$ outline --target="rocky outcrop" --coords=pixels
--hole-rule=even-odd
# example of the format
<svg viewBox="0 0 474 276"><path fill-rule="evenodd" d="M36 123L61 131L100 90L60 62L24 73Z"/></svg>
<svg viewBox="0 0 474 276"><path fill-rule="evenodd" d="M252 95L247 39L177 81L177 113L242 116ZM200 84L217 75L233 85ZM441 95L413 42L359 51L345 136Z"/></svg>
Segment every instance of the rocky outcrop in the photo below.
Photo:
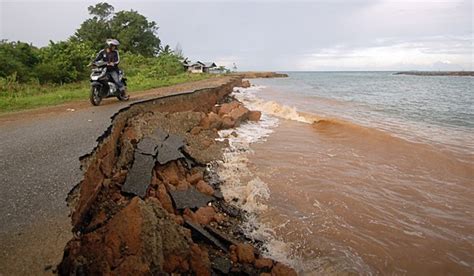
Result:
<svg viewBox="0 0 474 276"><path fill-rule="evenodd" d="M170 220L167 212L156 199L150 198L145 201L135 196L125 207L116 214L102 227L94 231L84 234L78 239L70 241L65 250L63 261L60 266L59 274L66 275L100 275L113 273L117 275L130 274L145 275L170 269L169 263L173 256L184 256L183 261L173 266L171 271L185 271L189 265L184 263L184 259L190 255L190 245L192 241L190 232Z"/></svg>
<svg viewBox="0 0 474 276"><path fill-rule="evenodd" d="M214 107L214 112L209 113L208 115L203 118L200 124L201 129L226 129L233 128L239 126L242 122L250 119L251 116L252 121L259 121L261 113L258 111L251 111L238 101L233 101L228 103L224 103L218 106Z"/></svg>
<svg viewBox="0 0 474 276"><path fill-rule="evenodd" d="M237 126L255 115L241 104L228 96L234 86L241 86L241 79L237 78L222 86L135 104L114 115L111 127L99 139L99 143L92 153L81 158L85 177L69 194L68 199L75 236L66 246L63 259L58 268L59 275L156 275L166 273L205 275L220 274L256 274L283 271L280 267L293 271L284 265L265 258L240 234L241 212L223 200L218 176L206 167L208 163L221 158L222 149L228 145L226 141L216 141L218 130Z"/></svg>
<svg viewBox="0 0 474 276"><path fill-rule="evenodd" d="M261 112L259 111L250 111L249 116L248 114L248 119L251 121L255 121L255 122L260 120L261 116Z"/></svg>
<svg viewBox="0 0 474 276"><path fill-rule="evenodd" d="M250 84L249 80L243 80L242 82L242 86L243 88L247 88L251 87L251 82Z"/></svg>

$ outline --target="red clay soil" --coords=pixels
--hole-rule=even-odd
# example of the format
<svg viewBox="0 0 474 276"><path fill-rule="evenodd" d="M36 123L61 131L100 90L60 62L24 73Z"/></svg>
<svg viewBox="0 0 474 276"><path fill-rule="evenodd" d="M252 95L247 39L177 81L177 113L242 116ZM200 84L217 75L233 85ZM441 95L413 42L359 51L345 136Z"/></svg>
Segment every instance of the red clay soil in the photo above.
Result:
<svg viewBox="0 0 474 276"><path fill-rule="evenodd" d="M249 119L252 112L236 101L228 103L227 96L235 86L241 86L241 78L233 78L218 87L200 90L190 94L165 98L135 105L115 115L111 126L94 151L83 159L85 170L84 178L70 194L68 201L72 209L72 223L75 235L66 246L63 259L58 268L59 275L157 275L165 273L174 273L196 275L219 275L231 273L257 275L264 273L275 275L296 275L294 270L281 263L264 258L253 245L246 241L244 236L232 234L241 222L242 217L233 215L225 209L232 208L219 195L219 184L212 182L206 164L220 158L226 142L216 141L218 129L232 128ZM157 141L157 129L162 133L182 137L185 145L181 150L185 157L161 164L157 161L151 165L148 182L140 181L134 184L147 187L144 196L123 192L128 175L132 173L137 154L145 158L152 158L150 154L142 152L141 143L146 139ZM209 197L209 201L197 207L182 207L175 195L180 192L191 193L198 197Z"/></svg>

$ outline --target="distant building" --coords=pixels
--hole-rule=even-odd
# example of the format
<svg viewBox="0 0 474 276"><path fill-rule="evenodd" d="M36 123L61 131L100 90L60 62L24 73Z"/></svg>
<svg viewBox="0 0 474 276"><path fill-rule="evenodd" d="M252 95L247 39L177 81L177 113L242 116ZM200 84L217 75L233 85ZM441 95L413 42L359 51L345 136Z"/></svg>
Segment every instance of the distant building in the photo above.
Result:
<svg viewBox="0 0 474 276"><path fill-rule="evenodd" d="M226 68L224 67L226 66L221 66L217 67L214 67L209 69L209 73L214 74L223 74L227 72Z"/></svg>
<svg viewBox="0 0 474 276"><path fill-rule="evenodd" d="M195 62L192 62L188 60L184 60L183 63L184 68L187 72L196 73L209 73L217 68L217 65L213 62L203 62L199 61Z"/></svg>

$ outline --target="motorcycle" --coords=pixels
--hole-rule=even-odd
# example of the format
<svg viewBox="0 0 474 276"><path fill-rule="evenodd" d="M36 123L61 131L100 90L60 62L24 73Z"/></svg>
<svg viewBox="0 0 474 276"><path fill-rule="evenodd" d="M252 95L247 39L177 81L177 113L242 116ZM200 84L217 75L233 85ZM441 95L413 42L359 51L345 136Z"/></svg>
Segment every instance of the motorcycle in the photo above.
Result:
<svg viewBox="0 0 474 276"><path fill-rule="evenodd" d="M120 91L117 86L113 81L107 71L107 63L103 61L92 62L92 72L90 76L91 87L90 98L90 102L95 106L99 105L103 98L116 97L121 101L128 101L130 96L126 95L127 80L121 70L119 70L119 79L123 84L125 88L124 91Z"/></svg>

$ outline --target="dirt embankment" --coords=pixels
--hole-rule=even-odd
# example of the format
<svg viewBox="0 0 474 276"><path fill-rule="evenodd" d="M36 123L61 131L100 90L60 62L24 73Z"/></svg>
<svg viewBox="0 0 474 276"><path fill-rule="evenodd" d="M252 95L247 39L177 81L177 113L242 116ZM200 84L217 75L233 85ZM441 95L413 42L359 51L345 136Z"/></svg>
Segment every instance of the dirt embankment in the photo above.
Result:
<svg viewBox="0 0 474 276"><path fill-rule="evenodd" d="M259 120L261 113L250 111L238 102L228 96L235 86L242 86L241 78L237 77L218 87L198 90L189 94L172 96L135 104L115 114L112 124L103 136L99 138L99 144L92 153L82 158L84 178L71 192L68 198L75 236L66 246L63 259L58 268L59 275L157 275L163 273L172 273L206 275L222 275L226 274L253 275L268 273L275 275L295 275L294 270L282 264L263 257L244 237L240 227L243 212L228 203L221 197L219 176L207 165L212 161L221 158L222 149L227 146L227 141L217 142L218 130L236 127L246 120Z"/></svg>

